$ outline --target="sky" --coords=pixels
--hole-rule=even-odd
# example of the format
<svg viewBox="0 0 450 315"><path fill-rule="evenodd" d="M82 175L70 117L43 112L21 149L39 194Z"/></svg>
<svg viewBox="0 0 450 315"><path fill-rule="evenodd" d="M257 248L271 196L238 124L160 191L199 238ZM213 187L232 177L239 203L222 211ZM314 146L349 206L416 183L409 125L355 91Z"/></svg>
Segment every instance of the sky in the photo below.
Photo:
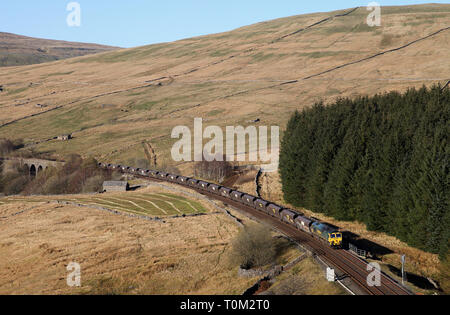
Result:
<svg viewBox="0 0 450 315"><path fill-rule="evenodd" d="M324 12L361 6L367 6L373 0L350 0L346 1L326 0L315 1L289 0L130 0L123 1L115 0L41 0L37 1L21 0L2 1L0 12L0 32L6 32L33 37L103 44L128 48L156 43L167 42L197 36L228 31L243 26L282 17L318 12ZM420 1L410 0L377 0L380 6L422 4L424 0ZM75 22L76 9L67 10L67 5L72 2L79 3L80 13L80 26L68 26L67 19L70 14L70 21ZM450 1L431 0L435 3L449 3Z"/></svg>

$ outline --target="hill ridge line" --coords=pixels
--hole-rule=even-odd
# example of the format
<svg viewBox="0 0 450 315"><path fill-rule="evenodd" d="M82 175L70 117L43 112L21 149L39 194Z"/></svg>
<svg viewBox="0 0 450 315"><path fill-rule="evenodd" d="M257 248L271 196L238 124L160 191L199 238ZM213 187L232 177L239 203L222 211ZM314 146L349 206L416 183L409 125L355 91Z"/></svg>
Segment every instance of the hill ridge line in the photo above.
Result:
<svg viewBox="0 0 450 315"><path fill-rule="evenodd" d="M415 40L399 47L380 52L370 56L354 61L337 66L321 72L316 74L311 75L300 79L291 80L281 83L264 87L261 87L256 89L240 91L229 95L226 95L203 104L194 106L197 107L205 105L218 100L225 99L239 95L262 90L267 89L278 87L286 85L299 83L299 82L308 80L312 78L317 77L330 72L352 65L366 61L380 56L406 48L416 43L427 39L450 29L450 26L440 29L433 33ZM192 108L185 108L180 110L187 110Z"/></svg>
<svg viewBox="0 0 450 315"><path fill-rule="evenodd" d="M338 17L343 17L349 15L354 12L361 7L356 7L346 12L339 14L334 15L321 20L296 31L282 36L270 42L265 43L258 46L252 47L245 50L239 53L232 55L220 60L216 61L204 66L200 66L189 70L185 72L178 74L171 75L171 77L178 77L190 74L222 63L244 54L254 51L261 48L275 43L283 39L299 33L307 30L313 27L321 24L325 22L330 21ZM147 81L149 82L156 81L165 79L168 77L162 77L160 78Z"/></svg>
<svg viewBox="0 0 450 315"><path fill-rule="evenodd" d="M357 60L339 65L329 69L300 79L290 80L280 83L254 89L241 91L228 95L223 96L207 102L186 108L179 109L167 114L170 115L174 113L187 110L197 107L203 106L217 100L225 99L244 94L272 88L279 87L286 85L295 84L334 71L381 56L390 53L404 49L414 44L432 37L438 34L449 30L450 26L442 28L426 36L417 39L399 47L379 52L373 55ZM100 94L73 101L64 105L60 105L45 111L33 114L8 122L1 124L0 128L4 127L23 120L47 113L81 101L91 100L99 97L121 93L152 86L152 84L147 84L143 85L137 86L122 90L107 92ZM154 82L168 77L163 77L157 79L146 81L144 82ZM345 14L348 15L360 7L358 7ZM170 76L173 77L182 75L182 74ZM194 70L198 71L199 69ZM321 21L327 20L325 19Z"/></svg>
<svg viewBox="0 0 450 315"><path fill-rule="evenodd" d="M148 80L144 83L151 83L160 81L165 79L178 77L190 74L197 71L202 70L221 63L225 62L245 53L250 52L265 46L273 44L277 39L276 40L247 49L238 54L232 55L224 59L216 61L203 67L198 67L179 74L170 75ZM83 99L75 101L62 105L57 106L48 110L38 113L33 114L8 122L1 124L0 128L7 126L20 121L53 111L75 103L81 101L98 98L99 97L133 90L153 86L148 84L120 91L112 92L106 92L103 94L96 95ZM337 17L347 16L354 12L361 7L356 7L346 12L328 17L289 34L282 36L281 39L282 39L312 28L327 21L331 21ZM223 98L227 98L247 93L244 91L242 92L238 92L232 95L226 96ZM186 110L186 108L185 109L181 109L168 113L168 115L181 111ZM293 83L293 81L287 81L280 84L281 85ZM187 109L202 106L199 104ZM24 105L30 103L30 101L20 105ZM33 98L36 99L42 97L42 96ZM271 87L276 87L276 85Z"/></svg>
<svg viewBox="0 0 450 315"><path fill-rule="evenodd" d="M327 21L330 21L338 17L343 17L349 15L361 7L357 6L359 7L356 7L347 12L341 14L337 14L321 20L321 21L316 22L306 27L280 37L271 42L271 44L272 44L288 37L292 36L309 29L315 26L323 23Z"/></svg>

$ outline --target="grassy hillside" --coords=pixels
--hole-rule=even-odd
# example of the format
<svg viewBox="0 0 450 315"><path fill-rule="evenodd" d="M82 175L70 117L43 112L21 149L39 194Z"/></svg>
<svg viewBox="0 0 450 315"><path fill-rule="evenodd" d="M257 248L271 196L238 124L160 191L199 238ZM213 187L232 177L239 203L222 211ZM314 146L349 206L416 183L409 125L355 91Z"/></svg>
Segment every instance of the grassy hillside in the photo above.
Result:
<svg viewBox="0 0 450 315"><path fill-rule="evenodd" d="M0 133L2 137L24 138L26 143L37 142L35 149L64 155L68 153L93 154L97 159L114 162L124 162L133 158L145 158L142 142L147 140L156 151L159 163L171 164L170 149L175 140L170 138L172 127L179 125L193 126L193 117L203 117L208 125L247 125L249 120L260 119L262 125L278 124L283 128L294 110L311 106L315 101L323 100L327 103L339 97L375 93L392 90L404 91L408 87L447 81L450 67L450 45L446 45L450 39L450 5L426 5L382 8L382 26L371 28L365 24L368 13L365 7L332 12L295 16L256 24L228 32L167 43L122 50L38 65L0 69L0 84L5 89L0 94ZM74 138L71 142L44 141L62 133L73 133ZM189 173L189 165L183 165L183 171Z"/></svg>
<svg viewBox="0 0 450 315"><path fill-rule="evenodd" d="M102 45L70 42L27 37L8 33L0 32L0 67L36 64L63 59L87 55L114 50L117 48Z"/></svg>
<svg viewBox="0 0 450 315"><path fill-rule="evenodd" d="M170 194L151 194L135 193L119 194L110 194L102 196L77 196L59 197L53 198L60 201L78 204L88 206L96 206L127 213L156 217L164 217L169 216L201 214L206 212L205 208L200 203L189 200L183 197ZM12 203L29 202L33 203L40 202L44 202L48 200L49 196L40 196L35 198L15 197L4 198L0 201L0 205Z"/></svg>

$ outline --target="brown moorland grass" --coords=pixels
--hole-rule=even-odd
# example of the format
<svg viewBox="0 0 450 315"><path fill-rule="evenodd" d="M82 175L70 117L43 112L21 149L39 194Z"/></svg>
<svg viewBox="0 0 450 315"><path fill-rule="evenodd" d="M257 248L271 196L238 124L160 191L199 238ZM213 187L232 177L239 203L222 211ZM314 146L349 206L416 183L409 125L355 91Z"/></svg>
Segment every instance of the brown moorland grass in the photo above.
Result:
<svg viewBox="0 0 450 315"><path fill-rule="evenodd" d="M163 217L181 215L190 215L201 214L207 212L207 208L203 204L204 202L195 201L182 196L166 193L146 188L148 189L142 189L137 192L92 194L82 195L67 195L45 196L21 197L8 197L1 200L0 204L4 204L25 202L34 203L45 202L49 200L65 202L87 206L96 207L100 207L121 212L143 215L150 217Z"/></svg>
<svg viewBox="0 0 450 315"><path fill-rule="evenodd" d="M18 197L0 199L0 294L240 294L255 283L258 278L240 278L231 258L231 245L240 228L225 214L216 212L209 203L194 197L187 199L196 201L208 209L208 215L203 216L171 219L165 218L164 222L143 220L120 215L115 215L91 208L60 205L47 202L60 198L77 200L92 197L92 195L48 196ZM322 273L313 268L305 268L300 276L315 279L311 288L317 294L332 294L340 289L327 285ZM302 254L294 244L282 238L277 241L278 246L276 264L284 265ZM67 266L71 261L81 264L82 288L71 288L66 285ZM142 194L172 196L173 192L157 187L149 187L138 191ZM246 225L255 223L233 211ZM127 198L127 194L104 194ZM272 233L275 238L278 233Z"/></svg>
<svg viewBox="0 0 450 315"><path fill-rule="evenodd" d="M28 37L9 33L0 32L0 40L2 43L0 50L0 67L7 66L18 66L28 64L35 64L74 57L87 55L114 50L118 48L103 45L69 42ZM48 76L65 75L71 73L60 73L49 74Z"/></svg>
<svg viewBox="0 0 450 315"><path fill-rule="evenodd" d="M75 294L84 293L103 294L108 293L115 294L212 294L216 293L229 294L238 294L250 286L253 279L241 279L237 277L237 270L229 266L224 258L229 246L229 242L237 231L237 227L221 214L190 218L169 219L164 223L141 220L105 214L100 211L84 208L43 204L39 204L36 208L17 216L1 220L0 243L1 258L0 263L0 294ZM65 267L72 261L79 263L82 269L82 288L71 288L66 285L67 272ZM29 208L29 204L0 205L1 216L6 216L20 209Z"/></svg>
<svg viewBox="0 0 450 315"><path fill-rule="evenodd" d="M329 282L323 280L323 273L319 266L315 263L311 257L309 257L296 264L291 270L290 270L277 277L274 285L267 290L266 294L285 295L319 295L326 291L328 295L345 295L346 293L343 288Z"/></svg>
<svg viewBox="0 0 450 315"><path fill-rule="evenodd" d="M62 156L71 153L92 154L99 159L111 162L121 163L131 158L145 158L142 141L148 141L156 151L159 161L175 164L170 156L170 149L176 140L170 137L173 127L181 125L192 127L194 117L204 117L206 125L249 125L248 121L259 118L262 125L279 125L283 128L292 112L312 105L316 101L330 102L339 97L378 93L393 90L403 91L410 86L418 87L448 80L449 58L449 46L444 44L449 40L450 31L445 31L395 52L389 53L309 79L302 79L340 65L379 53L385 49L380 44L387 45L386 49L396 48L447 27L450 14L450 5L427 5L384 8L382 27L370 28L364 24L368 13L363 6L345 17L338 17L280 40L278 39L323 19L349 10L296 16L255 24L229 32L187 39L175 42L141 47L37 65L0 69L1 83L5 88L0 101L0 124L20 120L0 128L3 137L24 138L27 143L45 140L64 133L73 133L74 139L68 143L54 141L42 142L35 146L36 150L55 152ZM295 78L297 83L279 85ZM43 104L48 107L38 108L36 104Z"/></svg>

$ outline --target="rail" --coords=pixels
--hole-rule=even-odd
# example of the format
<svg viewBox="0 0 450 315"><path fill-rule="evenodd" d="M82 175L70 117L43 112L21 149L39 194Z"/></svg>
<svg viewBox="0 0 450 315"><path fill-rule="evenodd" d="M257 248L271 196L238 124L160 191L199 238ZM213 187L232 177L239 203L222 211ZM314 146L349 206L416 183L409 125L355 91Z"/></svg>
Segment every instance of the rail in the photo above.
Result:
<svg viewBox="0 0 450 315"><path fill-rule="evenodd" d="M381 286L370 286L367 282L370 273L367 268L368 264L362 259L345 250L335 250L325 244L324 242L310 234L282 221L278 218L272 216L240 201L232 199L231 196L226 196L203 189L205 188L190 186L185 182L181 183L176 180L169 180L169 174L161 173L167 176L159 176L157 171L155 176L150 175L153 171L117 165L99 163L99 166L105 168L118 171L141 178L158 182L167 182L172 184L176 184L195 191L212 199L218 200L248 215L261 222L265 223L278 230L298 243L308 247L325 261L334 266L344 274L351 278L356 285L357 285L369 295L411 295L412 293L405 288L401 286L381 271Z"/></svg>

